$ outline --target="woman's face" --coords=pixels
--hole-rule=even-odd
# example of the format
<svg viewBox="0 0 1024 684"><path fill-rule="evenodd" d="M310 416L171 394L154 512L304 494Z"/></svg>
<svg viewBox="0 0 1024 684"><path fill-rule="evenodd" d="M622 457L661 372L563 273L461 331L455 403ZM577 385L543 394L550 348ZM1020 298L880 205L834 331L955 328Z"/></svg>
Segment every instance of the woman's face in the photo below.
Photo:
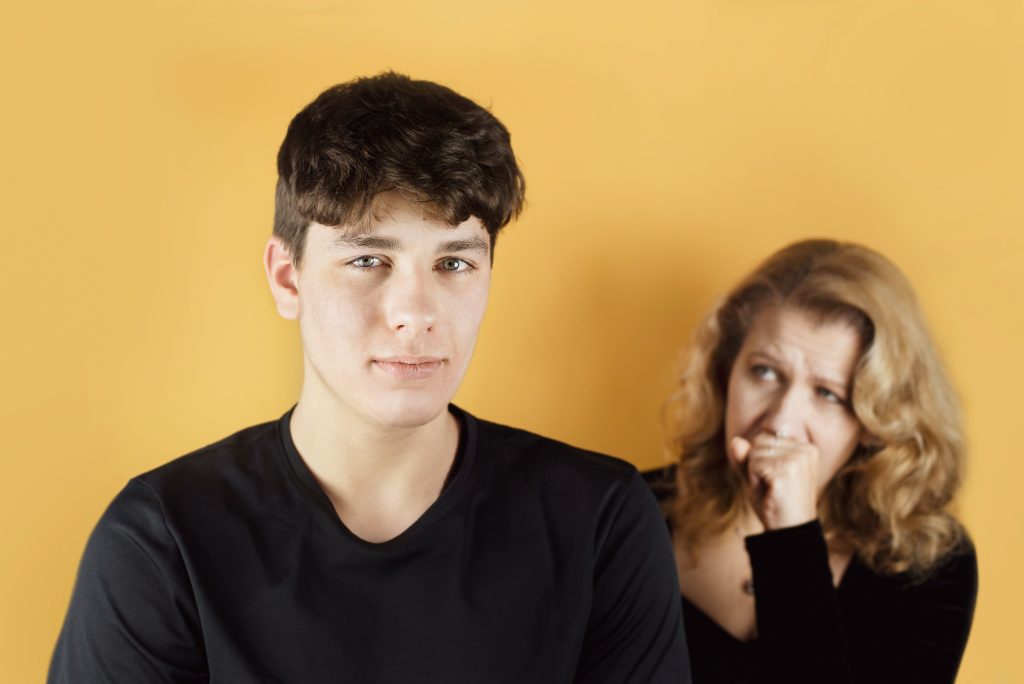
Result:
<svg viewBox="0 0 1024 684"><path fill-rule="evenodd" d="M759 434L766 433L814 445L819 453L819 493L852 454L864 432L850 405L853 374L862 350L860 335L850 324L841 320L821 320L798 309L772 306L762 310L748 331L730 373L727 391L725 425L726 443L737 435L750 440Z"/></svg>

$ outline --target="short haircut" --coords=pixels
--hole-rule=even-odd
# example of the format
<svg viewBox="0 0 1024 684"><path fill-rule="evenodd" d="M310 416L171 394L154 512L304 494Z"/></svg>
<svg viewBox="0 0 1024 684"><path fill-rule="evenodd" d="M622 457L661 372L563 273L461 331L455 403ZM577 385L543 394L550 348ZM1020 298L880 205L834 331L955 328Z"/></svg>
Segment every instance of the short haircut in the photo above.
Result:
<svg viewBox="0 0 1024 684"><path fill-rule="evenodd" d="M859 333L863 349L854 373L851 401L853 412L876 443L859 446L827 485L817 508L828 538L846 546L877 572L925 574L962 540L962 529L946 510L962 479L964 448L958 402L909 282L895 265L877 252L859 245L828 240L808 240L789 245L770 256L725 297L698 328L674 403L673 450L678 461L678 496L671 504L676 534L693 554L702 538L728 530L746 506L742 483L726 458L724 420L729 375L748 331L760 313L770 307L790 307L827 321L844 321Z"/></svg>
<svg viewBox="0 0 1024 684"><path fill-rule="evenodd" d="M519 214L524 202L525 182L512 150L508 130L489 111L444 86L390 72L335 85L322 93L292 119L277 158L278 175L273 232L287 247L296 266L301 262L306 231L311 222L336 227L359 225L373 217L375 199L383 193L396 192L411 202L422 203L430 216L453 227L476 216L489 233L492 249L499 230Z"/></svg>

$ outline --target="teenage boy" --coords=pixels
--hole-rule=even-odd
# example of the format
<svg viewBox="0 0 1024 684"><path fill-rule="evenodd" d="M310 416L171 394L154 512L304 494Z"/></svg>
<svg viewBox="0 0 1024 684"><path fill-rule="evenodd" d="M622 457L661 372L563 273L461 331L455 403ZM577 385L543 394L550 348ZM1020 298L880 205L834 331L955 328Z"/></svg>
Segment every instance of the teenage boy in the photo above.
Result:
<svg viewBox="0 0 1024 684"><path fill-rule="evenodd" d="M496 234L521 208L524 184L505 128L488 111L442 86L389 73L332 87L294 117L280 151L274 232L265 251L264 265L279 314L299 322L304 353L304 383L296 406L277 421L249 428L130 481L104 514L88 543L50 670L50 682L435 682L441 683L689 682L676 577L667 531L656 504L632 465L479 419L449 404L464 375L486 306Z"/></svg>

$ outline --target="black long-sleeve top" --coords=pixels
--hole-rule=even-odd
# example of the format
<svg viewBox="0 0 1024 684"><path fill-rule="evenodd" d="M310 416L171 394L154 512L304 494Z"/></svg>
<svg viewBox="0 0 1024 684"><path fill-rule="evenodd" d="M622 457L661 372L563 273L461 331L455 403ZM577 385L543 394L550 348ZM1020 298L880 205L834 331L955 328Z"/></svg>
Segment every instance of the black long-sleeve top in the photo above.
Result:
<svg viewBox="0 0 1024 684"><path fill-rule="evenodd" d="M879 575L854 556L838 587L834 587L823 532L818 520L806 524L746 537L745 542L752 566L758 638L746 643L735 638L685 598L681 599L694 684L761 684L813 682L817 684L938 684L954 682L970 629L977 591L977 562L973 546L967 540L922 579L903 574ZM670 495L666 471L644 475L661 500Z"/></svg>

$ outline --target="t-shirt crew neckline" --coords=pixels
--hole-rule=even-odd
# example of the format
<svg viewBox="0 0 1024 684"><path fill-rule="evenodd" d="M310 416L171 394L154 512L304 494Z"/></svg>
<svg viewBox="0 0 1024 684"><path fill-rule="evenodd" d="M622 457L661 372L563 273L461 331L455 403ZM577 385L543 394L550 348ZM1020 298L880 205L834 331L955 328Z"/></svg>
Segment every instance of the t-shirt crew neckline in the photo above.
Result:
<svg viewBox="0 0 1024 684"><path fill-rule="evenodd" d="M457 419L459 426L459 439L452 466L455 472L449 475L448 482L438 497L416 521L392 539L377 543L368 541L351 532L337 514L331 501L302 458L294 444L290 429L290 420L295 407L288 410L278 421L278 430L287 471L293 475L301 488L320 511L331 519L344 538L363 547L382 550L402 546L417 538L425 531L460 499L472 474L477 448L478 427L475 418L453 404L448 404L448 411Z"/></svg>

